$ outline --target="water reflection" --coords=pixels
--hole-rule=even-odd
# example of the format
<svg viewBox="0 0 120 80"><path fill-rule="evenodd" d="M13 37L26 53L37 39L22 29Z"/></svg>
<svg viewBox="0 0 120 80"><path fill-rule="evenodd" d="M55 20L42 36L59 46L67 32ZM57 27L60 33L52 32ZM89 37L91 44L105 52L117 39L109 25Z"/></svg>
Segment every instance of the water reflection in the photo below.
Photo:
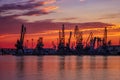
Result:
<svg viewBox="0 0 120 80"><path fill-rule="evenodd" d="M108 66L107 61L107 57L105 57L107 56L103 57L103 69L107 69L107 64Z"/></svg>
<svg viewBox="0 0 120 80"><path fill-rule="evenodd" d="M90 67L88 68L92 69L96 69L96 57L95 56L91 56L90 59Z"/></svg>
<svg viewBox="0 0 120 80"><path fill-rule="evenodd" d="M83 66L83 57L81 56L77 56L76 59L76 66L77 68L75 69L82 69L83 68L82 64Z"/></svg>
<svg viewBox="0 0 120 80"><path fill-rule="evenodd" d="M64 70L65 66L65 57L61 56L59 58L59 67L60 71L63 70Z"/></svg>
<svg viewBox="0 0 120 80"><path fill-rule="evenodd" d="M25 67L24 62L24 57L20 57L16 58L16 73L18 78L20 78L24 77L24 65Z"/></svg>
<svg viewBox="0 0 120 80"><path fill-rule="evenodd" d="M85 80L107 80L105 79L113 80L120 80L120 57L115 56L117 57L111 56L112 57L102 56L28 56L18 57L4 56L6 57L0 56L0 79L5 80L41 80L79 80L77 79ZM6 75L9 73L11 75ZM10 60L5 60L8 59Z"/></svg>
<svg viewBox="0 0 120 80"><path fill-rule="evenodd" d="M43 57L37 57L37 71L40 72L42 71L43 67Z"/></svg>

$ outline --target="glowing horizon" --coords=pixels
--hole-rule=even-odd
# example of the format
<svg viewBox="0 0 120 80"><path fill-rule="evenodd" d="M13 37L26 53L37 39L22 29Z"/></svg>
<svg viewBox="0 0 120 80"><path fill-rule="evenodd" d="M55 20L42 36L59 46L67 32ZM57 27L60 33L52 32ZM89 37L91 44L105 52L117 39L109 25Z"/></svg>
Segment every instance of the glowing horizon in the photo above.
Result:
<svg viewBox="0 0 120 80"><path fill-rule="evenodd" d="M45 46L44 47L48 48L52 48L52 41L54 41L54 42L57 46L57 41L59 33L59 30L49 30L39 33L31 33L25 34L24 46L26 43L29 48L32 48L32 40L33 38L34 47L36 46L38 38L41 37L43 37L43 41ZM19 39L20 35L21 34L4 34L0 36L2 46L0 47L5 47L9 48L10 47L14 48L15 47L14 44L15 44L17 39ZM104 33L104 26L103 28L99 28L85 29L80 29L81 32L83 32L83 43L84 45L88 37L90 32L92 31L93 32L93 36L96 37L100 37L102 40ZM116 45L119 44L119 40L120 32L119 33L114 31L120 27L117 28L113 26L109 28L107 28L108 30L108 41L111 40L112 40L112 45ZM66 44L68 42L69 32L72 31L72 34L73 32L74 33L74 29L68 29L66 30L65 31L65 40ZM75 37L73 35L75 34L73 34L72 37L71 44L72 44L74 43L75 45ZM27 40L29 41L28 44L27 44ZM94 32L95 30L95 34ZM99 33L100 32L102 33Z"/></svg>

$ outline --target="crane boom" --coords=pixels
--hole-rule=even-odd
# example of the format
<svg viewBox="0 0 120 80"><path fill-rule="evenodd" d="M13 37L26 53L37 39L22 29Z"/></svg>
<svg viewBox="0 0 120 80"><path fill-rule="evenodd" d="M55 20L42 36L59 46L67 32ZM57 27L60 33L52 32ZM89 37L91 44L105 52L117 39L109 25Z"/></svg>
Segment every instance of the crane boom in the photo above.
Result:
<svg viewBox="0 0 120 80"><path fill-rule="evenodd" d="M93 33L91 31L86 41L86 46L90 46L90 41L93 40Z"/></svg>
<svg viewBox="0 0 120 80"><path fill-rule="evenodd" d="M26 33L26 27L22 24L21 32L20 41L21 45L23 45L25 33Z"/></svg>

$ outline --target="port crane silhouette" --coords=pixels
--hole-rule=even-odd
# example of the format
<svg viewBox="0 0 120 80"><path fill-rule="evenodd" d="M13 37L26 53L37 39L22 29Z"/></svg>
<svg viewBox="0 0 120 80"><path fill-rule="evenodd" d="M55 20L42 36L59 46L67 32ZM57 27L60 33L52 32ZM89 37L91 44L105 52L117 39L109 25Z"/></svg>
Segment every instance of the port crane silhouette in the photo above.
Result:
<svg viewBox="0 0 120 80"><path fill-rule="evenodd" d="M22 53L24 53L24 48L23 43L24 45L24 39L26 31L26 27L22 24L21 31L20 35L21 33L20 37L19 41L18 39L15 45L16 49L16 53L18 53L20 49L21 51L22 49Z"/></svg>

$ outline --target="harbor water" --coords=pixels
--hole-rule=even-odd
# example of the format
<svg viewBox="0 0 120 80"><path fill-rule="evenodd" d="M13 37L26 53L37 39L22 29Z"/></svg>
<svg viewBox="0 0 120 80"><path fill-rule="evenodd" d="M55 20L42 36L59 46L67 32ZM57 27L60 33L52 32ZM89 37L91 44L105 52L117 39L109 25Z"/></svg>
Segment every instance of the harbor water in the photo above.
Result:
<svg viewBox="0 0 120 80"><path fill-rule="evenodd" d="M120 56L15 56L8 55L4 56L0 56L0 80L120 80Z"/></svg>

